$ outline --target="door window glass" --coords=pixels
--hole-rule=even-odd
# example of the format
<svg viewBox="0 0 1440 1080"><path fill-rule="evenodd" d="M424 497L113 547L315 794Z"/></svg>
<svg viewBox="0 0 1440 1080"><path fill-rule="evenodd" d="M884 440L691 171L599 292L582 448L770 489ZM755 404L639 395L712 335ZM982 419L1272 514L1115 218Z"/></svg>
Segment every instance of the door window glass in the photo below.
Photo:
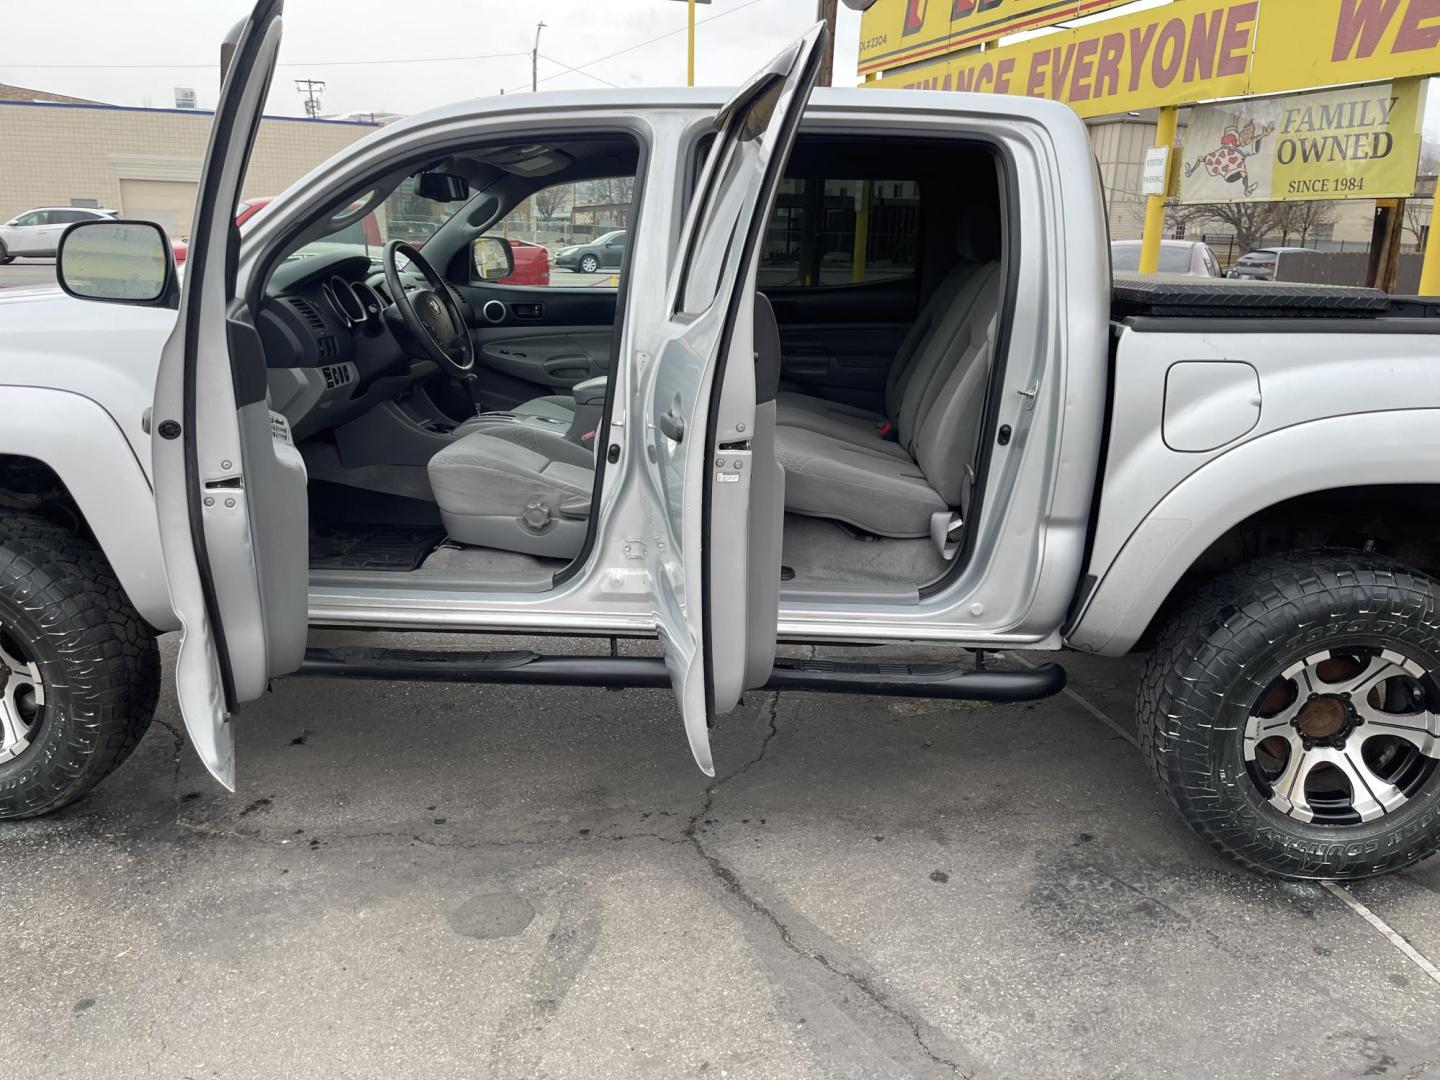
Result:
<svg viewBox="0 0 1440 1080"><path fill-rule="evenodd" d="M490 284L535 287L615 289L619 284L628 244L628 232L635 193L635 177L622 176L556 184L539 190L516 206L489 230L489 234L509 240L515 264L512 274ZM482 276L476 267L476 281Z"/></svg>
<svg viewBox="0 0 1440 1080"><path fill-rule="evenodd" d="M812 287L870 283L912 276L915 272L920 220L920 184L911 180L786 178L782 183L768 228L758 274L761 287Z"/></svg>

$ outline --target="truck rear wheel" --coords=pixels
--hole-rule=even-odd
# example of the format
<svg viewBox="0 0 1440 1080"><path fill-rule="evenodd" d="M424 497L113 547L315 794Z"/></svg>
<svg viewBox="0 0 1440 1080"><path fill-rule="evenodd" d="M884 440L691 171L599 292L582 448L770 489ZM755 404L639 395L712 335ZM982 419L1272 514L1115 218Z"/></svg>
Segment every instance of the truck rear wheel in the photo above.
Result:
<svg viewBox="0 0 1440 1080"><path fill-rule="evenodd" d="M132 607L105 560L93 546L64 528L31 515L0 509L0 818L34 817L56 810L83 796L124 761L147 730L157 702L160 665L154 634Z"/></svg>
<svg viewBox="0 0 1440 1080"><path fill-rule="evenodd" d="M1328 550L1259 559L1199 590L1162 631L1142 677L1137 704L1140 745L1162 787L1185 820L1216 849L1254 871L1296 879L1359 879L1404 868L1440 847L1440 585L1423 574L1384 557Z"/></svg>

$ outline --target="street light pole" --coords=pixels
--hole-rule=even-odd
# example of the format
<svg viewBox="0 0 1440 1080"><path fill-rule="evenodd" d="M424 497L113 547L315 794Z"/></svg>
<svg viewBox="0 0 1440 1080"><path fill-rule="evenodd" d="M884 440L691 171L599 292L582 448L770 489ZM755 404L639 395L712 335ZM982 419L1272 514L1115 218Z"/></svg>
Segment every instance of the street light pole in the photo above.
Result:
<svg viewBox="0 0 1440 1080"><path fill-rule="evenodd" d="M532 50L532 93L538 89L538 45L540 38L541 30L547 26L542 20L537 25L534 48Z"/></svg>

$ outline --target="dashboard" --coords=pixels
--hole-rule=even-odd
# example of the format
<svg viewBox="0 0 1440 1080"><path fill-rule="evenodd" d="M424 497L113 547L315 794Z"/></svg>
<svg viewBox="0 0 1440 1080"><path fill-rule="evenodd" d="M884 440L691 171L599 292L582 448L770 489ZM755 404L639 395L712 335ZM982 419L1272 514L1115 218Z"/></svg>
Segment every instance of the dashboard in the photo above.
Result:
<svg viewBox="0 0 1440 1080"><path fill-rule="evenodd" d="M340 425L387 400L394 400L440 369L432 360L411 358L386 314L392 303L382 278L368 257L348 249L336 253L316 255L282 264L273 275L256 321L266 357L271 406L286 417L297 440Z"/></svg>

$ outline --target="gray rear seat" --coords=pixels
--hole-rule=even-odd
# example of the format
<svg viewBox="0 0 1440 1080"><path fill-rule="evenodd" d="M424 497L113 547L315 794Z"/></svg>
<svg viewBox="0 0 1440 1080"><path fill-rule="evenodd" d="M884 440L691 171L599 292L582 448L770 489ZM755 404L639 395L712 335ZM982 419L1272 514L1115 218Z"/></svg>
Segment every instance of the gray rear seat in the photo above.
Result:
<svg viewBox="0 0 1440 1080"><path fill-rule="evenodd" d="M898 355L887 381L887 417L797 393L780 395L776 453L786 471L786 509L792 512L844 521L884 537L930 537L935 517L953 510L967 513L986 390L992 365L1000 296L1000 231L998 210L994 206L972 205L957 231L957 262L926 305ZM894 441L881 434L887 419L895 431Z"/></svg>

